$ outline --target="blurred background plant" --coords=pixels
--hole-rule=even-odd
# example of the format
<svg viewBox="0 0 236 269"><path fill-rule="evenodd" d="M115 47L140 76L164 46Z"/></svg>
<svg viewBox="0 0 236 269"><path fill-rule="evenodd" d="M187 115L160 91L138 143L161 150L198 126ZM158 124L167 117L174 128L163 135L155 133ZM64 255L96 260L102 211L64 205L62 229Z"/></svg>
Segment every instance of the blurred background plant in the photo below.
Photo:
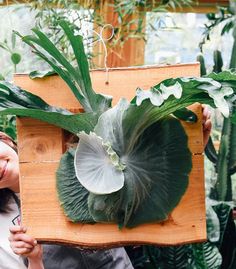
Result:
<svg viewBox="0 0 236 269"><path fill-rule="evenodd" d="M177 247L164 247L160 248L147 246L139 249L139 252L130 252L136 255L137 268L214 268L231 269L236 268L236 234L233 210L235 206L235 180L236 150L235 145L236 137L236 126L232 124L228 119L223 119L216 111L212 118L214 128L213 129L212 136L206 148L206 154L208 158L205 160L206 174L206 186L207 194L206 198L207 228L208 241L204 243L184 245ZM203 38L199 44L202 53L197 57L201 64L201 76L212 72L218 73L227 69L235 70L236 66L236 16L235 1L231 1L229 7L225 8L223 7L219 8L219 13L210 13L206 16L208 20L203 31ZM204 46L210 43L217 42L212 54L213 62L212 67L205 65L204 52ZM229 33L232 37L231 48L225 61L221 49L224 39L228 39ZM217 31L217 41L213 36Z"/></svg>
<svg viewBox="0 0 236 269"><path fill-rule="evenodd" d="M15 141L16 139L15 120L15 116L11 115L2 116L1 114L0 119L0 131L4 132L11 136Z"/></svg>
<svg viewBox="0 0 236 269"><path fill-rule="evenodd" d="M10 59L9 59L13 65L13 72L16 73L17 71L17 66L20 62L21 60L21 56L16 50L16 35L13 33L12 32L11 38L11 42L12 43L8 44L9 43L6 39L2 42L0 42L0 48L1 48L10 54ZM2 79L4 78L3 75L0 75L0 79Z"/></svg>

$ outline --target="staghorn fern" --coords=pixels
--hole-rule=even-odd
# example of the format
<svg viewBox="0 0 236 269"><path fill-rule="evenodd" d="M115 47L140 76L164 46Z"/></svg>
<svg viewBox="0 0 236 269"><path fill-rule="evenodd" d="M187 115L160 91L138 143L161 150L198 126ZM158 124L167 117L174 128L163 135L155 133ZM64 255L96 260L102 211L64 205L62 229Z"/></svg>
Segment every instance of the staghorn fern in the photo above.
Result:
<svg viewBox="0 0 236 269"><path fill-rule="evenodd" d="M32 47L33 52L49 63L54 70L68 85L84 109L84 113L74 115L63 109L50 106L38 97L6 82L0 82L0 114L15 114L21 116L30 116L34 118L43 120L77 134L80 139L76 151L67 152L63 155L57 173L57 185L60 201L65 213L72 221L105 222L117 223L121 227L133 227L142 223L158 221L162 221L168 218L168 214L177 206L188 185L188 177L191 170L191 156L185 131L176 117L190 121L196 121L196 115L184 108L196 102L208 104L214 107L218 107L225 117L231 116L231 121L236 122L236 114L230 115L230 105L235 98L236 90L236 74L229 72L223 72L217 75L212 74L203 78L195 78L183 77L165 80L146 91L138 88L137 94L130 103L122 98L117 105L111 108L111 98L94 92L92 87L87 60L84 51L82 37L77 35L76 27L62 20L59 24L67 36L77 59L77 66L73 67L64 56L47 37L44 33L37 29L33 29L33 35L22 37L22 40Z"/></svg>

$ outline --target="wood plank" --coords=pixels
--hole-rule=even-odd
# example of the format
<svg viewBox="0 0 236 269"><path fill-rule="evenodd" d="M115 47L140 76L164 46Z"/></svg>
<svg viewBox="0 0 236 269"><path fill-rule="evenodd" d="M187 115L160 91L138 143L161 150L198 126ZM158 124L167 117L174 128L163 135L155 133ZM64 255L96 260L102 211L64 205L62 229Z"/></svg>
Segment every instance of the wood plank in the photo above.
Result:
<svg viewBox="0 0 236 269"><path fill-rule="evenodd" d="M61 157L62 152L64 148L64 135L62 129L59 128L41 121L29 118L21 118L17 117L17 137L20 142L18 144L18 151L19 157L21 162L38 162L59 161Z"/></svg>
<svg viewBox="0 0 236 269"><path fill-rule="evenodd" d="M115 246L129 244L142 244L171 245L202 241L206 239L204 178L202 128L201 119L201 107L197 104L190 107L200 116L196 124L182 123L189 137L189 147L193 155L193 168L191 172L188 189L178 205L170 215L169 220L162 223L140 225L136 228L119 230L115 224L95 224L95 225L72 223L64 215L57 197L55 173L61 155L65 149L66 136L61 129L42 122L27 118L21 118L17 120L18 138L20 162L20 170L21 178L20 183L22 199L22 223L28 227L28 232L42 242L58 242L90 247L98 247ZM93 87L107 94L114 94L114 104L122 95L131 100L134 95L136 86L146 89L166 78L184 76L199 76L199 64L184 65L138 68L122 68L111 70L109 74L109 83L106 84L106 75L103 70L92 71ZM14 82L30 91L38 94L50 104L77 110L79 107L74 97L71 97L70 92L64 82L55 76L45 79L32 81L24 75L17 75ZM30 137L35 138L34 142L30 143Z"/></svg>
<svg viewBox="0 0 236 269"><path fill-rule="evenodd" d="M52 242L73 244L81 246L94 247L102 248L121 245L136 244L172 245L185 243L200 242L206 238L206 234L204 197L203 166L203 155L193 155L193 169L190 176L189 186L179 205L174 210L169 217L169 220L161 223L144 224L131 229L126 228L119 230L117 224L87 224L73 223L67 220L61 208L57 196L55 184L55 171L58 167L58 163L21 163L21 175L22 215L23 226L28 227L28 233L34 236L38 241L45 242Z"/></svg>
<svg viewBox="0 0 236 269"><path fill-rule="evenodd" d="M120 68L111 68L107 74L104 69L98 70L91 70L91 77L94 90L97 92L107 94L113 96L113 104L117 103L120 98L124 97L130 100L134 97L137 87L147 89L168 78L173 78L183 76L200 76L200 71L199 63L190 63L188 64L183 64L171 65L138 67ZM78 109L80 106L72 93L63 81L56 76L52 76L45 78L31 80L27 74L16 74L14 77L15 84L39 96L51 105L72 109Z"/></svg>

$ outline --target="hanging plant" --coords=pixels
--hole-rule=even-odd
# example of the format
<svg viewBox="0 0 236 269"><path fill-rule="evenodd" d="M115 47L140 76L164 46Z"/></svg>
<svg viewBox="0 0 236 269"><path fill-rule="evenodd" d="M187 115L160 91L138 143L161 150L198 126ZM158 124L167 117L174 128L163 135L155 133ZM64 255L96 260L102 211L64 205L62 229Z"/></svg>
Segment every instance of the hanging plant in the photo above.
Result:
<svg viewBox="0 0 236 269"><path fill-rule="evenodd" d="M0 82L0 115L13 114L20 116L27 116L45 121L60 127L78 136L79 140L77 147L69 149L62 157L57 172L57 186L59 198L65 213L72 221L90 223L97 222L116 223L121 227L133 227L143 223L161 221L166 220L171 211L177 206L186 190L188 185L189 174L192 167L191 154L188 148L188 138L179 120L196 121L198 117L192 112L185 108L196 102L207 104L219 108L225 117L231 116L232 122L236 121L235 115L230 115L230 107L235 99L236 83L236 74L228 72L213 74L203 78L185 78L167 79L148 90L137 89L137 94L130 103L122 97L116 106L111 107L112 97L95 93L92 86L87 59L84 50L82 37L77 34L76 26L62 20L59 24L67 36L75 55L77 66L73 66L44 33L37 29L33 29L33 35L21 36L22 40L32 47L33 52L46 61L53 69L68 85L85 111L79 114L74 114L64 109L48 105L41 98L7 82Z"/></svg>

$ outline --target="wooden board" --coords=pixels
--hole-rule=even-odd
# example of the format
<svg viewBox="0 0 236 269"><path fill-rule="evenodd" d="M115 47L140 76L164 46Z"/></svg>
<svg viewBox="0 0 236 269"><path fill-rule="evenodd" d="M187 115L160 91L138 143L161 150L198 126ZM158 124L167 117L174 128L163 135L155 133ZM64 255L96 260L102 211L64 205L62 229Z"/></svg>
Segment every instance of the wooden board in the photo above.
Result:
<svg viewBox="0 0 236 269"><path fill-rule="evenodd" d="M116 224L83 224L70 222L65 216L60 206L55 185L55 173L62 153L65 147L66 137L63 130L43 122L27 118L17 118L18 141L20 164L20 181L22 208L22 224L28 227L28 233L34 236L38 241L63 243L96 248L132 244L172 245L202 241L206 239L205 205L202 132L201 117L201 109L199 105L195 105L191 108L199 114L199 121L195 124L182 123L189 137L189 147L193 155L193 165L188 188L179 204L171 213L168 220L162 223L146 224L130 229L119 230ZM142 68L117 69L109 71L109 84L106 83L106 74L102 71L92 71L93 86L95 90L114 96L114 103L122 96L132 100L138 86L146 89L168 77L191 76L199 76L199 65L195 64L183 65ZM31 81L26 75L16 75L14 79L15 83L23 88L39 95L50 104L76 110L80 108L64 82L56 76Z"/></svg>

